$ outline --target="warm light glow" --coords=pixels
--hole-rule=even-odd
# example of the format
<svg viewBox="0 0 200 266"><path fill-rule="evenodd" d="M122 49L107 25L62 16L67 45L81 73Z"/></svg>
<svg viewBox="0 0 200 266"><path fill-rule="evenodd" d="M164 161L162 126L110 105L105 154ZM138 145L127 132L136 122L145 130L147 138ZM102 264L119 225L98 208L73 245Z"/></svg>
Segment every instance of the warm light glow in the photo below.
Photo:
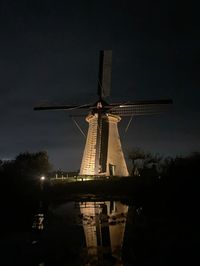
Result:
<svg viewBox="0 0 200 266"><path fill-rule="evenodd" d="M122 149L117 126L118 122L121 120L120 116L107 113L106 115L102 114L100 126L98 124L98 114L97 113L93 114L89 114L86 118L86 120L89 124L89 127L83 156L80 170L79 175L82 176L96 176L101 175L108 176L112 175L119 176L129 176L128 172ZM102 152L105 156L100 160L101 154ZM114 166L112 167L112 173L110 169L110 165Z"/></svg>
<svg viewBox="0 0 200 266"><path fill-rule="evenodd" d="M110 250L112 257L116 258L118 262L122 261L121 260L121 250L122 250L126 221L128 213L128 206L118 201L105 201L99 202L88 201L79 203L81 216L85 237L88 254L88 258L94 261L104 257L105 256L100 256L106 254ZM105 237L109 237L110 242L106 243L101 242ZM115 265L123 265L120 263L116 263Z"/></svg>
<svg viewBox="0 0 200 266"><path fill-rule="evenodd" d="M45 180L45 176L41 176L40 180L42 181Z"/></svg>

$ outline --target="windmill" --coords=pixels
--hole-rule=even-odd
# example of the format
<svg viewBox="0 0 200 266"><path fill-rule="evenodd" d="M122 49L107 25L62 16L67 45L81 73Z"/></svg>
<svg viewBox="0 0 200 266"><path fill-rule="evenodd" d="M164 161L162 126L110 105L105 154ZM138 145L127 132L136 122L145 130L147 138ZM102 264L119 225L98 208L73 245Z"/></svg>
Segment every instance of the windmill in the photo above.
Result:
<svg viewBox="0 0 200 266"><path fill-rule="evenodd" d="M75 105L63 105L41 106L35 107L34 110L65 110L71 112L78 110L83 111L87 110L89 112L85 119L89 124L85 147L79 174L81 175L114 176L129 176L122 148L118 130L118 123L121 119L121 117L131 117L138 115L145 115L156 114L166 110L167 106L172 103L172 100L168 99L145 101L122 102L118 103L108 103L105 99L110 95L111 81L111 74L112 54L112 50L100 51L99 62L98 88L97 92L98 96L98 100L93 104Z"/></svg>

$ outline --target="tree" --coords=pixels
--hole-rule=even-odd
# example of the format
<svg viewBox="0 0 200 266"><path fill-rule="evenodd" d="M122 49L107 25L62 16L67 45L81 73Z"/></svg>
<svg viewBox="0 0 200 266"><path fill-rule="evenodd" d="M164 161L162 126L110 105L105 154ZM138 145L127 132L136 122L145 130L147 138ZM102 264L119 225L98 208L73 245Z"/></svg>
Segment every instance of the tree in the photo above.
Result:
<svg viewBox="0 0 200 266"><path fill-rule="evenodd" d="M21 153L16 157L15 162L15 169L16 173L22 177L28 177L34 179L38 177L39 176L47 174L51 169L51 165L50 165L48 156L47 152L43 151L35 153L33 153L25 152L27 153Z"/></svg>
<svg viewBox="0 0 200 266"><path fill-rule="evenodd" d="M136 147L134 148L129 153L128 159L129 158L132 162L132 174L135 175L139 175L139 172L144 172L144 169L147 173L147 168L149 171L149 169L153 170L152 173L157 173L159 166L160 163L163 157L158 154L151 154L153 153L143 151L141 148Z"/></svg>
<svg viewBox="0 0 200 266"><path fill-rule="evenodd" d="M180 178L181 180L183 176L186 177L186 176L189 177L192 175L199 175L200 155L200 153L198 152L194 152L184 157L180 156L175 157L177 158L166 158L162 166L162 170L165 175L170 176L175 176Z"/></svg>
<svg viewBox="0 0 200 266"><path fill-rule="evenodd" d="M144 152L141 148L135 147L129 152L128 157L131 160L132 164L132 174L133 176L136 175L140 174L138 172L138 168L142 166L139 166L145 158L146 156Z"/></svg>

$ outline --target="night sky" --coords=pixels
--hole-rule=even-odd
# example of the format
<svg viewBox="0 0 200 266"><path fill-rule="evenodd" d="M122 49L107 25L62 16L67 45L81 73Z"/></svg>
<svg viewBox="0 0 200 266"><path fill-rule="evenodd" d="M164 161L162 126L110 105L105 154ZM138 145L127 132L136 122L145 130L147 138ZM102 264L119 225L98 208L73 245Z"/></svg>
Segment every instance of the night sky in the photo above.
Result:
<svg viewBox="0 0 200 266"><path fill-rule="evenodd" d="M120 130L125 154L135 146L164 155L184 155L194 151L200 151L200 74L200 24L198 20L198 12L183 3L181 7L175 6L175 1L121 0L82 1L38 0L31 1L21 0L0 0L0 121L1 125L0 136L0 159L12 159L21 152L34 152L46 150L55 169L75 170L79 169L84 146L85 140L66 111L33 111L33 107L44 103L59 104L81 104L95 102L97 98L97 87L99 50L112 49L113 53L112 80L111 96L108 102L172 98L174 103L170 112L160 115L135 117L127 133L123 133L129 120L125 119L120 123ZM86 132L87 124L82 117L76 119Z"/></svg>

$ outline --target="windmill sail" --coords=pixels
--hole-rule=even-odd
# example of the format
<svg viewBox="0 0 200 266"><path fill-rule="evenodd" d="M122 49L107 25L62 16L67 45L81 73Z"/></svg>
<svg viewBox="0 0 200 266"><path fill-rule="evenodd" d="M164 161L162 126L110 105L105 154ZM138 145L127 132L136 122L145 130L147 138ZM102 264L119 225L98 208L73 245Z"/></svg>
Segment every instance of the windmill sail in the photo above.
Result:
<svg viewBox="0 0 200 266"><path fill-rule="evenodd" d="M111 76L112 58L112 51L110 50L106 50L104 51L100 51L99 63L99 67L98 86L98 94L100 98L100 99L108 97L110 95L111 81Z"/></svg>
<svg viewBox="0 0 200 266"><path fill-rule="evenodd" d="M72 111L78 109L90 109L88 108L93 107L89 104L86 104L82 105L46 105L34 107L34 110L37 110L35 111L40 110L65 110Z"/></svg>
<svg viewBox="0 0 200 266"><path fill-rule="evenodd" d="M115 106L114 105L116 104L113 104L114 107L109 110L110 113L113 114L121 116L125 116L142 115L150 115L157 114L165 112L169 110L169 104L173 104L171 100L155 100L153 101L137 101L130 103L126 103L124 104L122 103Z"/></svg>

